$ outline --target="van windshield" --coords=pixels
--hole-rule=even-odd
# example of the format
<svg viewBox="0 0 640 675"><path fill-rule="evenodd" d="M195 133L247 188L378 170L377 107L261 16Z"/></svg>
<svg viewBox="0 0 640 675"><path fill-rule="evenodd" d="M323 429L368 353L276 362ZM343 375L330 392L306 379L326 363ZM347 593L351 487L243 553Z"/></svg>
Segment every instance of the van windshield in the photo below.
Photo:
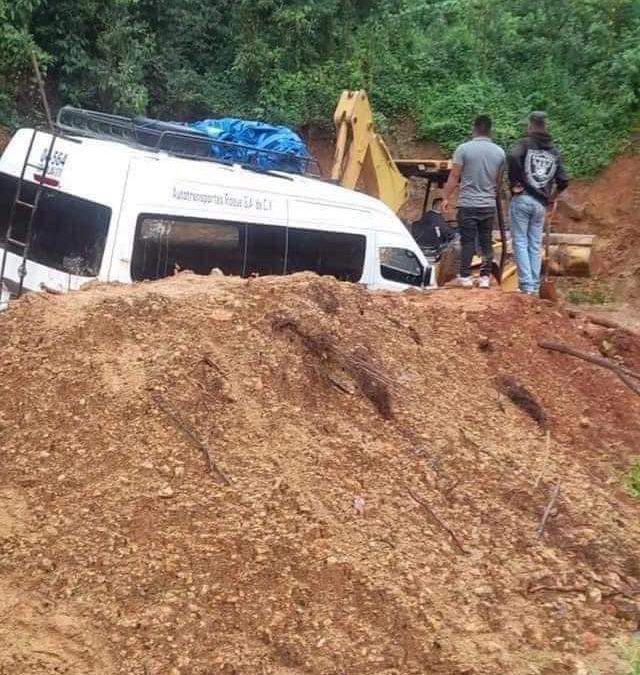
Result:
<svg viewBox="0 0 640 675"><path fill-rule="evenodd" d="M34 221L28 259L51 268L79 276L98 276L104 251L111 214L110 208L49 188L44 187ZM5 243L12 205L16 192L18 179L0 172L0 245ZM14 240L24 241L30 212L27 208L18 206L11 235ZM21 199L33 203L37 187L34 183L23 182ZM20 247L9 245L9 251L21 256L22 251Z"/></svg>

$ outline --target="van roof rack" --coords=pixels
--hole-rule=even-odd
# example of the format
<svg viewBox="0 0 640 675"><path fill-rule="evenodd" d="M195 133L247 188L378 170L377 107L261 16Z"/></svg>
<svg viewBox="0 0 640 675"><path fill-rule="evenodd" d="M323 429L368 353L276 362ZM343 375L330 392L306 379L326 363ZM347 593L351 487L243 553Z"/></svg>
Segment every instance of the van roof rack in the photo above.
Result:
<svg viewBox="0 0 640 675"><path fill-rule="evenodd" d="M230 165L235 163L267 173L276 171L320 178L320 173L317 160L276 151L268 150L233 142L216 140L206 134L178 124L165 122L143 117L132 118L67 106L59 110L56 125L62 133L104 140L115 141L139 148L165 152L182 158L209 161ZM271 166L276 162L286 168L275 168Z"/></svg>

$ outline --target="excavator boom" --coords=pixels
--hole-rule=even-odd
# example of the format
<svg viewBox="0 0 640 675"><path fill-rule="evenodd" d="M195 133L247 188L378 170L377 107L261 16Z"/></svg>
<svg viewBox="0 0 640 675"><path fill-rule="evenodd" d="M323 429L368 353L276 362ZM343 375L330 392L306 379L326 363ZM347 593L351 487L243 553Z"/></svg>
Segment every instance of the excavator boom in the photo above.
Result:
<svg viewBox="0 0 640 675"><path fill-rule="evenodd" d="M332 175L332 179L344 187L351 189L362 188L364 192L380 199L396 213L408 199L408 182L398 168L381 136L375 133L373 122L373 115L367 94L364 90L343 92L336 109L334 117L337 139Z"/></svg>

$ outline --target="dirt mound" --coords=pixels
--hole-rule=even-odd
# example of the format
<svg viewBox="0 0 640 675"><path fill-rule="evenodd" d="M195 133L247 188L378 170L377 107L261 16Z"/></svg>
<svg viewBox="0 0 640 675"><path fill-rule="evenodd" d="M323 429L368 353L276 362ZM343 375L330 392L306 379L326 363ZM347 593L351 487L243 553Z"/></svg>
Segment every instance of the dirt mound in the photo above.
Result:
<svg viewBox="0 0 640 675"><path fill-rule="evenodd" d="M53 606L47 599L35 597L31 594L0 581L0 609L3 619L0 625L0 673L68 673L92 675L96 673L110 675L116 672L106 641L82 619Z"/></svg>
<svg viewBox="0 0 640 675"><path fill-rule="evenodd" d="M227 673L492 674L624 673L616 641L638 628L640 579L638 507L620 485L640 439L640 401L613 373L536 346L546 336L593 352L592 342L564 312L529 298L495 292L442 291L431 294L372 294L359 287L309 275L249 281L181 275L174 279L133 286L101 286L65 296L26 296L0 317L0 561L3 587L13 589L1 606L13 616L0 646L0 673L69 673ZM19 643L11 626L26 626L28 638Z"/></svg>

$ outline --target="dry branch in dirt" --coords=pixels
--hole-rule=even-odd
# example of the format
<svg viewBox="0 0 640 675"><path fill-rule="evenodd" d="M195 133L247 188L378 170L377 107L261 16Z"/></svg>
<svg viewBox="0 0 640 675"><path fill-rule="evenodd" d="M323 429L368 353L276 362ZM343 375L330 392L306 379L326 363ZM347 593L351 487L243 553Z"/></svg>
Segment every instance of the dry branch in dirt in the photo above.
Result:
<svg viewBox="0 0 640 675"><path fill-rule="evenodd" d="M464 547L457 535L438 517L430 506L422 499L415 495L414 491L408 490L408 493L412 499L424 509L432 520L443 530L449 535L456 548L463 554L467 555L470 553Z"/></svg>
<svg viewBox="0 0 640 675"><path fill-rule="evenodd" d="M275 331L288 331L299 337L309 352L317 356L321 361L326 360L332 361L351 375L363 393L375 406L381 415L387 419L393 417L392 406L392 391L398 388L397 382L386 374L373 363L366 349L359 345L349 352L338 346L334 338L324 333L314 333L301 327L297 320L287 315L278 314L272 318L272 325ZM335 387L335 383L330 376L326 376Z"/></svg>
<svg viewBox="0 0 640 675"><path fill-rule="evenodd" d="M595 325L618 331L636 338L640 338L640 334L632 330L609 318L588 314L580 316L582 318Z"/></svg>
<svg viewBox="0 0 640 675"><path fill-rule="evenodd" d="M527 388L520 384L512 376L504 376L499 379L498 385L500 392L509 398L514 404L520 408L543 428L546 428L547 422L547 415L537 399Z"/></svg>
<svg viewBox="0 0 640 675"><path fill-rule="evenodd" d="M542 518L540 524L537 534L539 540L544 534L545 528L549 517L552 511L560 493L561 482L559 479L551 494L550 499L546 507Z"/></svg>
<svg viewBox="0 0 640 675"><path fill-rule="evenodd" d="M197 434L185 420L180 417L169 403L156 397L155 402L158 407L165 415L195 446L201 450L206 461L208 470L224 485L229 485L232 483L213 458L212 453L208 445L200 440Z"/></svg>
<svg viewBox="0 0 640 675"><path fill-rule="evenodd" d="M625 385L640 396L640 373L625 367L608 359L576 349L566 345L550 341L540 341L539 344L542 348L550 351L554 351L576 357L612 371L616 374Z"/></svg>

